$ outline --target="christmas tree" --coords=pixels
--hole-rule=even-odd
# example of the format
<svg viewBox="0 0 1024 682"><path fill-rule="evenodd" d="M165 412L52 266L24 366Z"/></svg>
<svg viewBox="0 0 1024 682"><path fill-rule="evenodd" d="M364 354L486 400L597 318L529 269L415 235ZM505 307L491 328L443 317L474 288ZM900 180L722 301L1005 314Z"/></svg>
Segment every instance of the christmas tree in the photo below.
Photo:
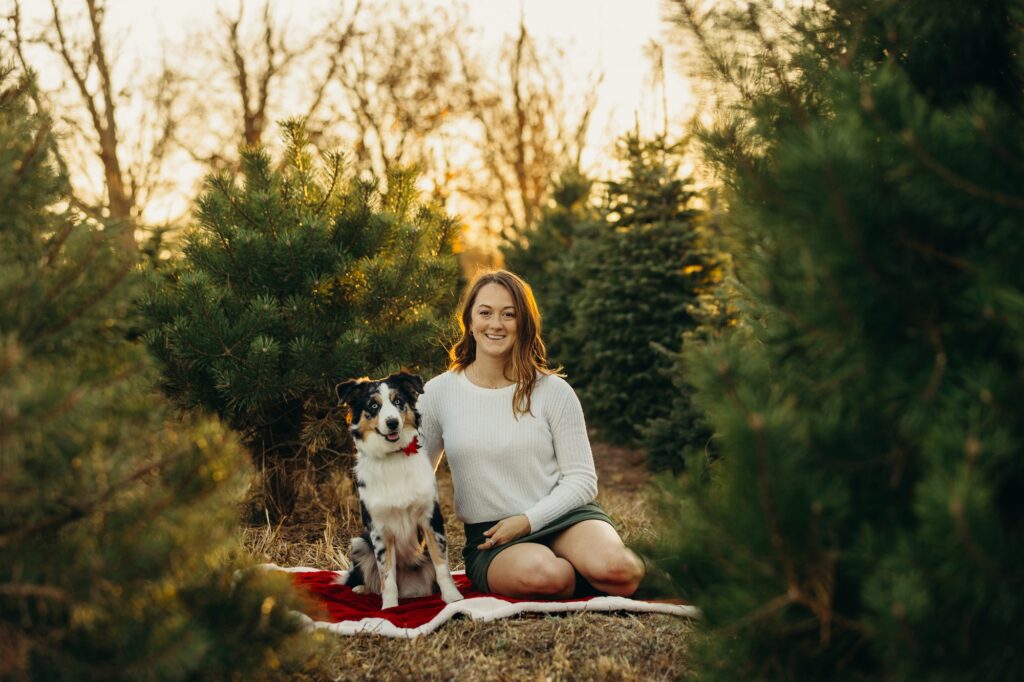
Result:
<svg viewBox="0 0 1024 682"><path fill-rule="evenodd" d="M688 351L687 369L718 437L719 459L691 458L682 487L666 498L662 559L688 597L703 608L705 636L694 650L701 679L927 679L931 680L1024 679L1018 632L1024 617L1024 457L1024 238L1024 118L1022 110L1024 2L863 3L834 0L780 13L773 2L750 3L742 12L701 15L696 3L683 3L679 14L721 81L734 89L720 125L704 133L706 151L723 180L735 269L746 296L747 317L726 340Z"/></svg>
<svg viewBox="0 0 1024 682"><path fill-rule="evenodd" d="M693 457L710 460L719 456L713 429L704 412L694 402L694 388L686 362L685 350L702 345L719 338L737 323L737 313L731 301L734 295L724 275L728 268L727 254L712 249L717 263L704 290L698 293L696 302L686 309L696 325L683 332L680 347L677 351L663 348L656 349L672 361L667 373L673 389L667 414L651 418L642 429L642 445L646 452L649 469L656 471L667 470L677 474L685 468L685 462Z"/></svg>
<svg viewBox="0 0 1024 682"><path fill-rule="evenodd" d="M119 226L86 222L68 211L68 186L55 170L50 122L31 107L32 82L0 68L0 269L0 678L17 680L150 679L223 679L231 673L255 675L269 663L280 662L290 636L300 628L289 610L295 600L281 582L262 571L247 571L234 530L235 505L250 470L240 446L221 425L209 420L178 421L158 392L146 349L125 339L134 326L133 297L139 290L139 270L119 244Z"/></svg>
<svg viewBox="0 0 1024 682"><path fill-rule="evenodd" d="M197 226L188 235L182 258L171 265L143 305L151 328L145 338L162 365L165 391L185 407L200 407L216 413L237 430L266 473L268 512L276 518L291 512L295 502L298 476L351 449L333 387L344 380L365 375L378 376L399 368L430 369L442 363L441 335L450 313L457 266L452 249L458 225L437 208L419 201L412 171L392 171L383 190L376 180L345 176L342 156L334 152L312 155L302 124L294 121L285 123L286 154L281 169L275 169L267 152L259 147L242 150L241 182L229 171L210 176L198 201Z"/></svg>
<svg viewBox="0 0 1024 682"><path fill-rule="evenodd" d="M713 254L708 251L699 230L700 211L692 206L694 195L686 179L680 176L681 148L662 139L644 140L634 133L621 140L620 156L629 166L625 178L608 183L604 203L601 209L602 221L583 233L574 246L572 257L575 277L581 286L571 294L572 328L570 333L577 371L575 381L590 422L596 424L602 436L613 443L637 444L646 421L667 415L671 400L648 400L640 396L671 396L671 359L658 348L678 349L683 332L696 324L687 307L696 304L699 293L708 288L716 266Z"/></svg>

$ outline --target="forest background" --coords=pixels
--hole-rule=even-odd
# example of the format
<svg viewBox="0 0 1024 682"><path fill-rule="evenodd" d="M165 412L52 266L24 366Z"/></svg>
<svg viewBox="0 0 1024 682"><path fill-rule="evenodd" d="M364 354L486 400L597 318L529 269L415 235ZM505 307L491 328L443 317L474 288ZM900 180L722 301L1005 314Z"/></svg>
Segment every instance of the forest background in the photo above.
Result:
<svg viewBox="0 0 1024 682"><path fill-rule="evenodd" d="M434 676L667 677L807 679L1024 678L1011 633L1019 620L1022 366L1021 197L1022 3L961 4L824 2L646 3L622 20L619 5L565 3L547 17L529 2L501 10L509 30L478 29L482 4L391 3L227 4L156 41L117 2L8 2L0 93L4 230L0 266L0 438L4 502L0 533L0 670L14 678L304 676L312 678ZM455 624L426 644L309 638L291 613L300 597L274 576L251 568L256 559L340 569L359 515L348 472L353 451L332 387L342 379L410 367L428 376L442 369L456 291L477 266L503 263L527 278L538 294L553 363L563 367L588 413L606 503L650 564L646 593L680 594L705 610L700 627L652 616L613 625L594 615L545 620L542 626ZM632 76L536 26L594 26L594 14L622 30L596 29L602 55L632 54Z"/></svg>

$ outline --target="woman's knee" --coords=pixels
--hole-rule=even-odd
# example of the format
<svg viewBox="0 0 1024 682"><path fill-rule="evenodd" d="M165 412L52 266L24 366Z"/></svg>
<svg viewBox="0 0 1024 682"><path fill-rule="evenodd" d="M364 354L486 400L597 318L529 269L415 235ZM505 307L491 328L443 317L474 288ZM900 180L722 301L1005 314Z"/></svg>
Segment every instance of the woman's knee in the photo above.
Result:
<svg viewBox="0 0 1024 682"><path fill-rule="evenodd" d="M643 561L629 549L623 547L617 551L610 552L592 562L586 574L587 579L604 591L617 596L629 596L634 593L645 575L646 571Z"/></svg>
<svg viewBox="0 0 1024 682"><path fill-rule="evenodd" d="M518 572L516 583L520 593L524 595L558 595L571 594L575 586L575 573L571 564L563 559L555 557L533 559L521 566Z"/></svg>

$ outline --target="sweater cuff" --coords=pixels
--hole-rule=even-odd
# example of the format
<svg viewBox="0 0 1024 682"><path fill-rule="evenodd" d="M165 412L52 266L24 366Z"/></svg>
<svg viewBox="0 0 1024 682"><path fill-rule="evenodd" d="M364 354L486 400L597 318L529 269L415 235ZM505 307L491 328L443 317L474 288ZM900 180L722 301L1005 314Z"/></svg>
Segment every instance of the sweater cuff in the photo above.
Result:
<svg viewBox="0 0 1024 682"><path fill-rule="evenodd" d="M535 532L544 526L536 508L532 508L524 512L523 515L527 517L531 527L530 528L529 533Z"/></svg>

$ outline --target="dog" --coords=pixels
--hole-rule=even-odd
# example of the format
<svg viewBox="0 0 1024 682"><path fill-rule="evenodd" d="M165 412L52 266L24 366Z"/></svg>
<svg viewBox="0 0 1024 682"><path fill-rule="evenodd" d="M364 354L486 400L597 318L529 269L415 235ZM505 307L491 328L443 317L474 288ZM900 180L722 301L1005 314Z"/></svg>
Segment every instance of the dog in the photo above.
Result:
<svg viewBox="0 0 1024 682"><path fill-rule="evenodd" d="M336 387L337 397L347 408L347 419L357 453L354 473L359 496L364 533L351 541L351 568L344 583L357 591L381 593L383 610L397 606L398 599L431 595L436 582L444 602L449 603L463 599L452 578L447 559L447 543L434 472L427 453L420 449L418 437L420 418L415 403L423 391L423 381L419 376L403 371L381 380L360 379L343 382Z"/></svg>

